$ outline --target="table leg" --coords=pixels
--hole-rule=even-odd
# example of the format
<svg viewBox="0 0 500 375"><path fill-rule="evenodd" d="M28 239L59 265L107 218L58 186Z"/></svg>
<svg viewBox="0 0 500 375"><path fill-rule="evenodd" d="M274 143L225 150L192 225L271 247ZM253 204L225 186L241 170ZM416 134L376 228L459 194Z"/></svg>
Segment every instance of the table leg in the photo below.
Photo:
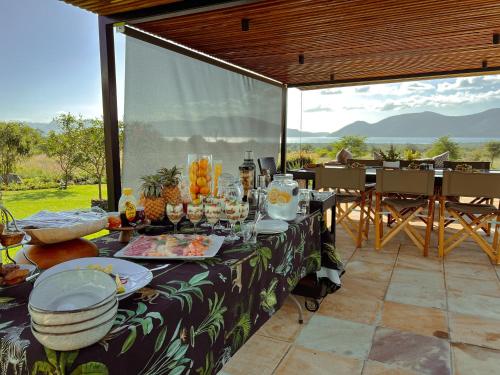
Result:
<svg viewBox="0 0 500 375"><path fill-rule="evenodd" d="M290 297L295 304L298 310L299 318L298 320L299 324L303 324L303 312L302 307L300 303L297 299L293 294L290 294Z"/></svg>

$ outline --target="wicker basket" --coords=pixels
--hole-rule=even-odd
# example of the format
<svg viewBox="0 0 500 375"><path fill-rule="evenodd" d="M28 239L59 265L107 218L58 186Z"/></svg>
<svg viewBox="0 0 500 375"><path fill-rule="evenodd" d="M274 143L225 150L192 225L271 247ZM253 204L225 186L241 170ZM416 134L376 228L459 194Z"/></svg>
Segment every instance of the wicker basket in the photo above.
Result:
<svg viewBox="0 0 500 375"><path fill-rule="evenodd" d="M0 243L4 246L10 246L14 245L19 244L21 243L24 237L25 233L23 232L12 232L8 233L3 233L0 237Z"/></svg>

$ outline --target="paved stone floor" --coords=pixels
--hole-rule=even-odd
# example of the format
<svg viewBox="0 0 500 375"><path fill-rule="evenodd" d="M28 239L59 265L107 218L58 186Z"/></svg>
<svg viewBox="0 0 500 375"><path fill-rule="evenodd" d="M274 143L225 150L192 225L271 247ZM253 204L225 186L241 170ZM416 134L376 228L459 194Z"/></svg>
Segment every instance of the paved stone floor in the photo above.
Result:
<svg viewBox="0 0 500 375"><path fill-rule="evenodd" d="M337 246L347 266L342 289L326 298L316 313L307 313L303 325L298 325L295 305L289 300L249 341L226 365L220 375L310 374L355 375L431 374L436 375L473 375L500 374L500 266L493 266L486 255L472 242L466 241L443 260L438 258L434 237L430 257L424 258L403 233L379 253L375 251L371 240L357 250L348 236L339 228L337 236Z"/></svg>

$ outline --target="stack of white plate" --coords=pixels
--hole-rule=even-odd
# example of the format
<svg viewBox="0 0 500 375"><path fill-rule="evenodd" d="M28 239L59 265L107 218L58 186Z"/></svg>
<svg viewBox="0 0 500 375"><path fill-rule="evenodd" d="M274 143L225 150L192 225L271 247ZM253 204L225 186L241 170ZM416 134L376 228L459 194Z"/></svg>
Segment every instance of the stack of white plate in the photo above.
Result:
<svg viewBox="0 0 500 375"><path fill-rule="evenodd" d="M94 344L103 338L110 330L117 314L118 304L116 293L116 282L107 274L98 270L82 269L63 271L48 277L37 285L30 294L28 308L31 318L31 330L36 339L46 347L55 350L65 351L79 349Z"/></svg>

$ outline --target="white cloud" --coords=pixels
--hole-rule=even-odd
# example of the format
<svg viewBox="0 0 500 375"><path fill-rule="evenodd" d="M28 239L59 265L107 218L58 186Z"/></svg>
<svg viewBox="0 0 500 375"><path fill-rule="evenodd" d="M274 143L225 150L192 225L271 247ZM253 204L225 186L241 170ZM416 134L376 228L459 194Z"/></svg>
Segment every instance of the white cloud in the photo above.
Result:
<svg viewBox="0 0 500 375"><path fill-rule="evenodd" d="M326 90L321 90L320 93L322 95L337 95L342 93L342 90L338 89L337 90L329 89L324 89Z"/></svg>
<svg viewBox="0 0 500 375"><path fill-rule="evenodd" d="M314 107L304 110L304 112L309 112L307 113L316 112L333 112L333 109L331 108L319 105L315 107Z"/></svg>

